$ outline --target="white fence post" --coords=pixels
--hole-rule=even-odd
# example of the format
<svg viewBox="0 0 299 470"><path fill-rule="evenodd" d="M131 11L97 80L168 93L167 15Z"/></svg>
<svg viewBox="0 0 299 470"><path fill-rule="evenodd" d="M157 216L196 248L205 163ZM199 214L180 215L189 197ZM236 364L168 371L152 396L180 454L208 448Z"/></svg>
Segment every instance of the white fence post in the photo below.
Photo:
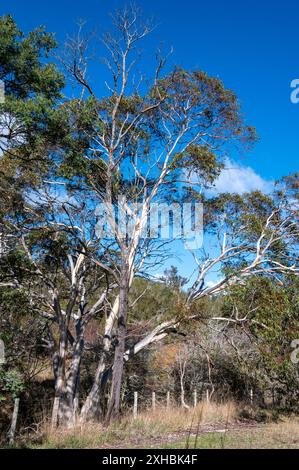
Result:
<svg viewBox="0 0 299 470"><path fill-rule="evenodd" d="M167 391L166 400L166 406L168 410L170 407L170 393L171 392Z"/></svg>
<svg viewBox="0 0 299 470"><path fill-rule="evenodd" d="M250 392L250 402L252 406L253 404L253 390L251 387Z"/></svg>
<svg viewBox="0 0 299 470"><path fill-rule="evenodd" d="M154 392L152 392L152 406L153 412L156 408L156 393Z"/></svg>
<svg viewBox="0 0 299 470"><path fill-rule="evenodd" d="M14 408L12 418L11 425L8 436L9 438L9 444L12 445L13 445L15 438L15 434L17 423L18 413L19 409L19 405L20 399L18 398L17 397L14 401Z"/></svg>
<svg viewBox="0 0 299 470"><path fill-rule="evenodd" d="M195 389L193 393L194 403L194 407L197 407L197 390Z"/></svg>
<svg viewBox="0 0 299 470"><path fill-rule="evenodd" d="M60 401L59 397L55 397L54 400L53 408L52 412L52 416L51 425L52 429L56 428L58 423L58 419L59 401Z"/></svg>
<svg viewBox="0 0 299 470"><path fill-rule="evenodd" d="M138 392L136 392L138 391L134 392L134 399L133 414L133 418L135 419L137 418L138 410Z"/></svg>

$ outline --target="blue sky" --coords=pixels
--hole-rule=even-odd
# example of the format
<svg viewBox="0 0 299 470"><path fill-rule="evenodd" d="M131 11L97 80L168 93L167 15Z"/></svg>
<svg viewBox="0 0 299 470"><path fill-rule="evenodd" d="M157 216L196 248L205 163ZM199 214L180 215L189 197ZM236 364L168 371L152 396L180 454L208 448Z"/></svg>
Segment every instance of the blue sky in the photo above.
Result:
<svg viewBox="0 0 299 470"><path fill-rule="evenodd" d="M298 30L299 4L297 0L286 0L282 2L222 0L205 1L195 0L137 0L137 4L141 6L145 16L154 16L158 26L148 40L147 48L150 52L162 42L168 47L172 45L174 49L171 61L188 69L200 68L222 79L227 87L234 90L243 104L243 109L248 121L256 126L260 139L253 152L241 157L241 164L251 167L265 179L273 179L298 169L299 141L298 137L299 119L299 104L295 105L290 102L290 82L299 76ZM12 13L22 29L29 30L43 23L49 31L55 31L58 39L62 41L66 34L75 31L77 19L84 18L91 29L96 26L100 31L109 27L109 12L124 2L113 0L53 0L49 2L41 2L37 0L11 0L0 6L0 13Z"/></svg>
<svg viewBox="0 0 299 470"><path fill-rule="evenodd" d="M179 65L187 69L202 69L214 76L219 76L227 87L234 90L242 103L244 113L248 122L256 127L260 139L254 150L245 155L241 155L238 162L227 162L236 170L226 172L219 183L219 188L237 181L237 188L253 189L254 185L266 189L269 181L298 170L299 140L298 136L299 122L299 105L292 104L290 98L290 82L299 77L298 28L299 14L299 0L285 0L281 2L275 2L256 0L215 0L211 1L191 0L137 0L136 2L142 9L145 16L153 16L159 25L147 40L144 59L162 42L166 47L173 46L174 50L170 63ZM59 41L63 41L66 34L76 31L76 21L81 18L87 20L87 29L96 27L100 31L109 28L109 12L117 6L124 5L120 0L53 0L49 3L38 0L10 0L0 6L0 14L9 13L13 15L22 30L27 31L41 24L45 25L48 31L55 31ZM99 79L99 90L102 85Z"/></svg>

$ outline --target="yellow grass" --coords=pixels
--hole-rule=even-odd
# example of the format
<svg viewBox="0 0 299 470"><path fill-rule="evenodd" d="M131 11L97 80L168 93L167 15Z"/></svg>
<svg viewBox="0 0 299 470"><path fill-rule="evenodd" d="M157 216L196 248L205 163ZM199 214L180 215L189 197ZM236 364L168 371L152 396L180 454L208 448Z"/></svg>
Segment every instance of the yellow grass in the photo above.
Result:
<svg viewBox="0 0 299 470"><path fill-rule="evenodd" d="M44 426L43 433L44 437L42 447L53 448L94 448L116 446L122 447L127 442L134 441L137 445L137 441L145 440L148 438L158 437L166 433L177 431L187 431L192 428L196 428L199 424L203 425L208 424L219 424L224 425L232 422L237 419L238 409L235 403L231 402L222 404L202 402L195 408L191 408L187 410L177 407L173 407L169 409L162 407L158 407L154 410L142 411L135 420L131 414L124 417L120 423L114 423L105 428L101 424L95 423L90 423L83 425L78 425L74 428L70 429L59 429L51 430L49 425Z"/></svg>
<svg viewBox="0 0 299 470"><path fill-rule="evenodd" d="M229 423L236 419L238 414L238 406L233 402L228 402L223 404L202 402L195 408L190 408L190 410L186 410L179 407L174 407L168 410L165 408L158 408L154 411L147 411L140 413L135 424L139 427L147 427L153 430L157 429L168 431L183 429L187 429L201 424Z"/></svg>

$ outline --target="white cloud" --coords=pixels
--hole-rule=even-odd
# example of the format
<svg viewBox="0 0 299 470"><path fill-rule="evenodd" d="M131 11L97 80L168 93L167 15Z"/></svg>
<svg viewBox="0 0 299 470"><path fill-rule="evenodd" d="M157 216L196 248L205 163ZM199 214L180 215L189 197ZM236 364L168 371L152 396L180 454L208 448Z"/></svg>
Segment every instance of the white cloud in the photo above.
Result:
<svg viewBox="0 0 299 470"><path fill-rule="evenodd" d="M264 179L249 166L244 166L229 159L227 159L225 163L225 167L215 182L214 186L211 190L212 193L223 193L225 192L241 194L252 191L257 190L264 192L270 192L273 186L273 183Z"/></svg>

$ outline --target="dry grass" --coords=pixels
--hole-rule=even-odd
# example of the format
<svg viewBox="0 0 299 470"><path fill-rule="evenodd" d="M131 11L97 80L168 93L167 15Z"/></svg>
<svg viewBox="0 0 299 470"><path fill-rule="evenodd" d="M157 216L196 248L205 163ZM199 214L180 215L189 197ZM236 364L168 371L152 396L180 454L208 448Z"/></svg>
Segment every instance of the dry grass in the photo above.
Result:
<svg viewBox="0 0 299 470"><path fill-rule="evenodd" d="M197 407L186 410L176 407L169 409L159 407L154 410L141 412L135 420L132 416L125 416L120 423L115 423L106 428L99 424L93 424L79 425L70 430L64 429L51 430L49 426L45 425L43 431L43 444L33 445L33 447L56 448L94 448L114 446L124 447L131 444L141 442L155 437L163 439L163 434L181 431L186 431L199 425L214 424L219 424L224 425L235 421L238 415L238 409L234 402L230 402L223 404L201 402Z"/></svg>
<svg viewBox="0 0 299 470"><path fill-rule="evenodd" d="M270 442L276 442L280 447L291 446L299 449L299 419L293 419L291 420L287 420L282 423L272 424L267 427L267 436Z"/></svg>
<svg viewBox="0 0 299 470"><path fill-rule="evenodd" d="M140 414L134 424L142 428L148 428L152 430L163 431L185 430L191 427L195 427L199 424L223 424L232 422L238 417L238 406L233 402L228 402L224 404L202 402L195 408L191 408L187 410L177 407L168 410L165 408L158 408L154 411L147 411Z"/></svg>

